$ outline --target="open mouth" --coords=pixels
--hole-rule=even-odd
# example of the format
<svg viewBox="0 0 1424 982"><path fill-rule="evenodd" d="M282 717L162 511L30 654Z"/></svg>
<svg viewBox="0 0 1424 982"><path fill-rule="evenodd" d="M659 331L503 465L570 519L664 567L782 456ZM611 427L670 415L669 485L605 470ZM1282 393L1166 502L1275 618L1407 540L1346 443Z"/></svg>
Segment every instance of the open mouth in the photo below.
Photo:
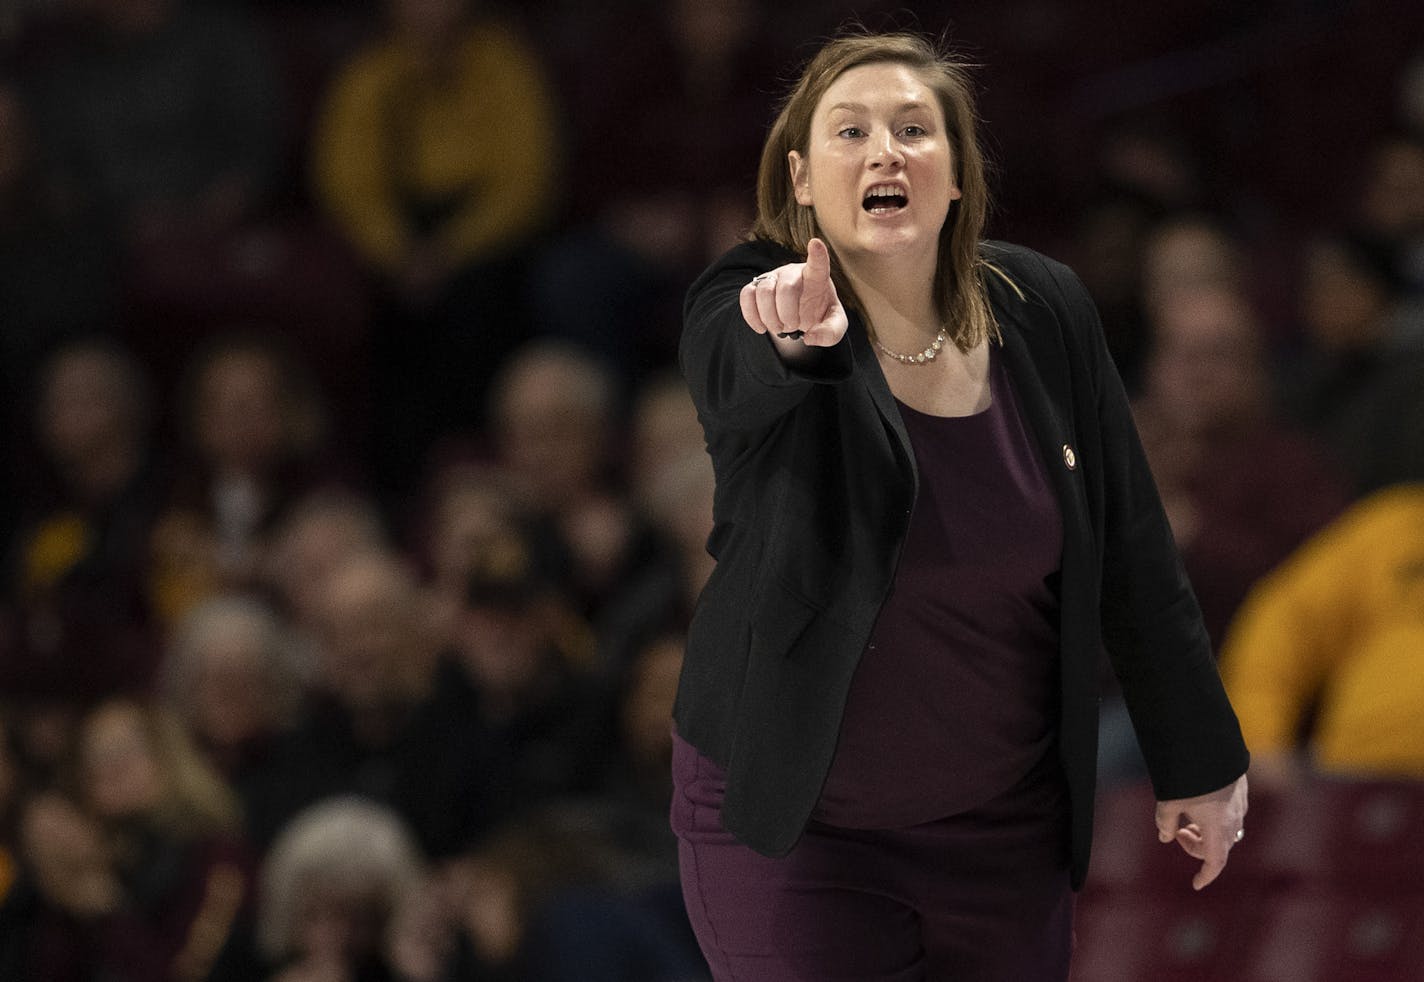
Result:
<svg viewBox="0 0 1424 982"><path fill-rule="evenodd" d="M865 210L873 214L882 214L896 212L906 207L908 203L908 198L903 188L893 185L884 185L871 188L863 200L862 205Z"/></svg>

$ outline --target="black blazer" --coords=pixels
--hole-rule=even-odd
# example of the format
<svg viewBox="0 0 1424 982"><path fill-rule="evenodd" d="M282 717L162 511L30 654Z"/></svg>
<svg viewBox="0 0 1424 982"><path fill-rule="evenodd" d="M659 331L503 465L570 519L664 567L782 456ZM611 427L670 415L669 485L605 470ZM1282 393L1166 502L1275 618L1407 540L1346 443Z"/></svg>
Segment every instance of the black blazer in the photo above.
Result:
<svg viewBox="0 0 1424 982"><path fill-rule="evenodd" d="M687 298L679 358L699 412L716 474L714 526L707 548L718 561L693 617L674 716L679 734L728 772L722 822L738 839L759 852L777 857L791 851L817 802L831 762L850 680L892 579L916 494L917 470L905 428L860 318L852 314L846 339L793 370L778 357L768 337L750 331L739 312L738 292L755 274L804 258L765 241L733 248L694 283ZM980 253L1005 275L983 274L1003 339L1003 356L1058 498L1065 527L1061 574L1061 712L1058 744L1070 790L1073 884L1084 881L1091 839L1096 763L1099 655L1105 643L1120 683L1159 799L1191 797L1226 786L1246 770L1248 754L1220 682L1200 613L1182 567L1090 296L1070 269L1023 247L985 241Z"/></svg>

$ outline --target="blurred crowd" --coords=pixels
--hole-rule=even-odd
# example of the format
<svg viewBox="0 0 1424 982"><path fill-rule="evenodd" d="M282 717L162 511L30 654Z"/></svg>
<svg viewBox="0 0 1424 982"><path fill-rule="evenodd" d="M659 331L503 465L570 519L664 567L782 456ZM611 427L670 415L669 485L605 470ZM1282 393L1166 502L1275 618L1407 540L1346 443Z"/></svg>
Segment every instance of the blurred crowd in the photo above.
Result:
<svg viewBox="0 0 1424 982"><path fill-rule="evenodd" d="M674 364L682 291L750 225L757 152L783 82L824 36L854 16L869 26L947 31L978 62L999 203L990 231L1068 261L1093 291L1264 785L1285 789L1317 769L1424 777L1424 159L1424 13L1413 4L1332 0L1251 6L1204 0L1137 12L1089 1L940 4L637 0L590 4L552 0L11 0L0 8L0 408L7 489L0 507L0 979L342 982L688 982L706 977L676 887L676 844L667 826L671 708L694 599L710 571L713 478L694 409ZM1104 705L1104 785L1138 779L1125 712L1110 696Z"/></svg>

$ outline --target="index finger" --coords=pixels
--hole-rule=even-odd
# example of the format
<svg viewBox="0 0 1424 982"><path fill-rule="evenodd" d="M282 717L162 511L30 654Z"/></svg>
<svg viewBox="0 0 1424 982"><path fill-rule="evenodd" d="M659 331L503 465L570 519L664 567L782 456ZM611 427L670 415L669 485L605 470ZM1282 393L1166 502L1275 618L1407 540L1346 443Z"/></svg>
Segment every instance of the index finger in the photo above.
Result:
<svg viewBox="0 0 1424 982"><path fill-rule="evenodd" d="M830 309L836 292L831 278L829 252L824 242L818 238L811 238L807 248L807 258L802 271L799 311L801 322L806 325L813 325L822 321Z"/></svg>
<svg viewBox="0 0 1424 982"><path fill-rule="evenodd" d="M811 281L817 284L828 283L830 279L830 265L828 249L820 238L813 238L808 241L806 262L802 281Z"/></svg>

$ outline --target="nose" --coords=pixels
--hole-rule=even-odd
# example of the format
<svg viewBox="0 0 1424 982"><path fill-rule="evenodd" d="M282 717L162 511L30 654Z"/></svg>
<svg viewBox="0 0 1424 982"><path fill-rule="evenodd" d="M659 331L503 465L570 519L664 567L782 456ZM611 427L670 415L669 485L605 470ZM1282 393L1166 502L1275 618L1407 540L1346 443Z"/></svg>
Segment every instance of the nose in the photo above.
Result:
<svg viewBox="0 0 1424 982"><path fill-rule="evenodd" d="M884 168L893 169L903 165L904 157L901 149L893 133L887 132L882 140L877 141L870 158L869 165L871 169L880 169Z"/></svg>

